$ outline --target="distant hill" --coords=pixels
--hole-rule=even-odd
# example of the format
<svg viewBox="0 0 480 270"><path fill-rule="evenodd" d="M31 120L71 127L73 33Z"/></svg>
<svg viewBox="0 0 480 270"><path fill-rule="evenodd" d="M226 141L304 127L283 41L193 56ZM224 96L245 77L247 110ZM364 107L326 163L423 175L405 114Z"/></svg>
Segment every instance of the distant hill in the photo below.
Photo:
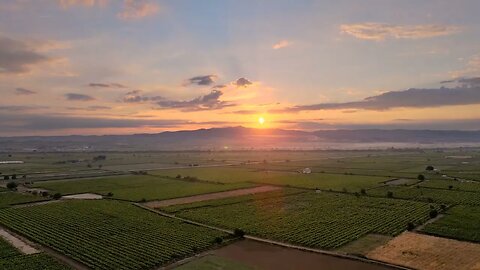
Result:
<svg viewBox="0 0 480 270"><path fill-rule="evenodd" d="M225 128L217 128L168 132L151 134L85 136L42 136L20 137L0 137L0 151L6 152L11 151L93 151L164 150L211 150L234 149L325 149L374 148L401 147L418 147L429 146L434 147L480 145L480 131L399 130L382 130L378 129L362 130L322 130L309 132L305 131L274 129L257 129L241 127L227 127Z"/></svg>

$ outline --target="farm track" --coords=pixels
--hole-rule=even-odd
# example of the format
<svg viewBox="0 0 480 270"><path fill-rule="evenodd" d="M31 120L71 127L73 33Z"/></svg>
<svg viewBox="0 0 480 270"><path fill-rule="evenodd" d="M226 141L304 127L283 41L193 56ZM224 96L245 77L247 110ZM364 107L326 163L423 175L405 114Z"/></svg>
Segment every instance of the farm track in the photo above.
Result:
<svg viewBox="0 0 480 270"><path fill-rule="evenodd" d="M343 254L325 250L310 248L291 244L272 240L254 236L248 235L244 235L244 238L256 241L279 246L310 252L326 255L333 256L340 258L361 261L367 263L375 264L390 267L395 269L408 270L412 269L406 267L380 261ZM136 206L159 215L179 220L183 222L227 233L234 234L234 231L230 230L198 222L183 218L154 209L148 207L138 203L132 203Z"/></svg>

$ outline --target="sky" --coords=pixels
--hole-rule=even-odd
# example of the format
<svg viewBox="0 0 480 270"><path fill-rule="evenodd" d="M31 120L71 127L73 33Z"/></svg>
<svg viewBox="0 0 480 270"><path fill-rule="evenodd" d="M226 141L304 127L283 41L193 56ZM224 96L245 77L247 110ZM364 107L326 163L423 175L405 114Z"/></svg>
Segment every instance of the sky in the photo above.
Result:
<svg viewBox="0 0 480 270"><path fill-rule="evenodd" d="M233 126L308 130L331 129L441 129L480 130L480 0L403 0L297 0L49 0L1 0L0 8L0 136L154 133L164 131Z"/></svg>

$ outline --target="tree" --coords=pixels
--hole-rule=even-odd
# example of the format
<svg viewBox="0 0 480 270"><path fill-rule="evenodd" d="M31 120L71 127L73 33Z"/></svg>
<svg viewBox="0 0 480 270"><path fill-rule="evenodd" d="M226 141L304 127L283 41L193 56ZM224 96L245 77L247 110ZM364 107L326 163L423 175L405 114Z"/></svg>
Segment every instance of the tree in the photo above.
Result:
<svg viewBox="0 0 480 270"><path fill-rule="evenodd" d="M366 195L366 191L363 187L361 190L362 191L360 191L362 195Z"/></svg>
<svg viewBox="0 0 480 270"><path fill-rule="evenodd" d="M11 177L12 181L13 180L17 179L16 173L15 175L14 173Z"/></svg>
<svg viewBox="0 0 480 270"><path fill-rule="evenodd" d="M107 197L112 197L114 194L112 192L108 192Z"/></svg>
<svg viewBox="0 0 480 270"><path fill-rule="evenodd" d="M435 168L431 165L429 165L424 169L427 171L433 171L434 169Z"/></svg>
<svg viewBox="0 0 480 270"><path fill-rule="evenodd" d="M418 180L423 181L425 180L425 176L421 174L420 173L417 177Z"/></svg>
<svg viewBox="0 0 480 270"><path fill-rule="evenodd" d="M387 193L387 197L389 198L393 198L393 192L392 191L388 191Z"/></svg>
<svg viewBox="0 0 480 270"><path fill-rule="evenodd" d="M216 244L221 244L223 241L224 240L220 237L216 237L214 241Z"/></svg>
<svg viewBox="0 0 480 270"><path fill-rule="evenodd" d="M8 182L6 186L7 188L12 190L17 188L17 183L13 182Z"/></svg>
<svg viewBox="0 0 480 270"><path fill-rule="evenodd" d="M236 237L240 237L240 238L244 237L245 233L243 230L237 228L234 230L234 234Z"/></svg>
<svg viewBox="0 0 480 270"><path fill-rule="evenodd" d="M61 198L63 196L59 193L55 193L52 197L53 199L57 200Z"/></svg>
<svg viewBox="0 0 480 270"><path fill-rule="evenodd" d="M434 209L432 210L430 210L429 214L430 218L434 218L438 216L438 211Z"/></svg>
<svg viewBox="0 0 480 270"><path fill-rule="evenodd" d="M7 175L5 175L4 178L4 180L9 180L11 178Z"/></svg>
<svg viewBox="0 0 480 270"><path fill-rule="evenodd" d="M453 189L453 185L449 185L448 187L450 190Z"/></svg>
<svg viewBox="0 0 480 270"><path fill-rule="evenodd" d="M412 231L415 227L414 223L412 222L408 222L407 226L407 230L410 231Z"/></svg>

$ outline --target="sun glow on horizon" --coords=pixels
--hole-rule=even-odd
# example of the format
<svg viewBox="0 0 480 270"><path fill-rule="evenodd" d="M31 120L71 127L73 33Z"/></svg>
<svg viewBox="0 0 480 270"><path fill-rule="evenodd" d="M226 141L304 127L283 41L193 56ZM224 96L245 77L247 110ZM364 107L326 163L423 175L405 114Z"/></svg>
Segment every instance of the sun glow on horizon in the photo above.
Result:
<svg viewBox="0 0 480 270"><path fill-rule="evenodd" d="M261 126L262 125L265 123L265 120L263 116L262 116L258 118L258 122Z"/></svg>

